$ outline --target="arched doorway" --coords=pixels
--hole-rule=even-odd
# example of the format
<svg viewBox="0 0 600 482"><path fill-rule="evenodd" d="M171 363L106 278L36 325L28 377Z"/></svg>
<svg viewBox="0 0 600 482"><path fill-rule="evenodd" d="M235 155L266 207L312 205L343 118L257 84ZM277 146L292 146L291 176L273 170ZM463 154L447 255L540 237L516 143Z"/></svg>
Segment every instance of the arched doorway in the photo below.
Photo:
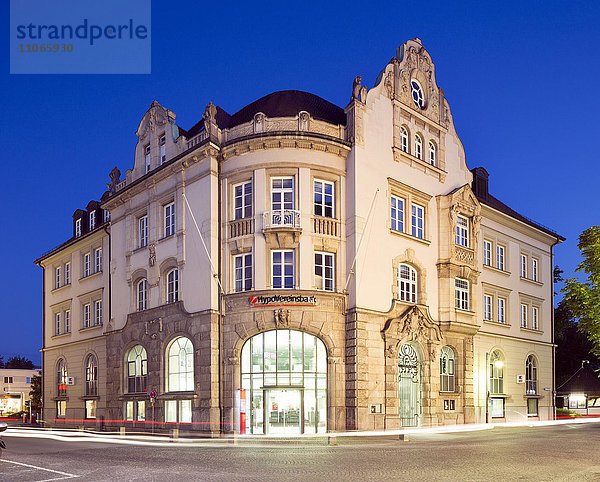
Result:
<svg viewBox="0 0 600 482"><path fill-rule="evenodd" d="M254 336L243 345L241 357L241 387L247 390L247 397L249 408L249 415L246 420L247 433L259 434L296 433L321 433L327 431L327 355L324 343L313 335L295 330L272 330Z"/></svg>
<svg viewBox="0 0 600 482"><path fill-rule="evenodd" d="M402 345L399 352L398 373L399 401L399 414L402 427L413 427L418 426L421 412L421 362L417 351L413 345L407 343Z"/></svg>

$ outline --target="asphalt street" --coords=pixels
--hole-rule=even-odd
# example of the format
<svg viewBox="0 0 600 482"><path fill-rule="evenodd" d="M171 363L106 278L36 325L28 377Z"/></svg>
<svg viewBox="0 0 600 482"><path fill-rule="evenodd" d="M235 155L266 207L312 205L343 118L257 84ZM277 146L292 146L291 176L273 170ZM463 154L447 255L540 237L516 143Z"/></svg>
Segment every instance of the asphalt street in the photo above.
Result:
<svg viewBox="0 0 600 482"><path fill-rule="evenodd" d="M199 446L187 447L175 442L164 446L133 446L81 441L60 441L43 438L5 437L9 449L3 452L0 464L0 481L19 481L66 480L76 477L91 481L117 480L162 481L187 480L210 481L322 481L445 480L468 481L555 480L600 481L600 423L591 423L541 427L499 428L475 432L447 433L411 435L408 441L400 441L393 437L361 438L338 438L338 446L328 446L324 441L278 442L242 440L235 446L230 443L207 441Z"/></svg>

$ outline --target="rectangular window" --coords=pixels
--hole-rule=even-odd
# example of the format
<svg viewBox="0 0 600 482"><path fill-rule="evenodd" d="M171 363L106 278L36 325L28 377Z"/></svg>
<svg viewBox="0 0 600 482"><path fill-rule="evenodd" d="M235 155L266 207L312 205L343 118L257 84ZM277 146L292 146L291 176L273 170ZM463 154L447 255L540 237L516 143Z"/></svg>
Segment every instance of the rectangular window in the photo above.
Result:
<svg viewBox="0 0 600 482"><path fill-rule="evenodd" d="M107 222L110 221L110 212L107 210L103 210L103 222Z"/></svg>
<svg viewBox="0 0 600 482"><path fill-rule="evenodd" d="M172 202L164 206L164 238L175 234L175 204L176 203Z"/></svg>
<svg viewBox="0 0 600 482"><path fill-rule="evenodd" d="M143 214L138 220L138 247L141 248L148 246L148 216Z"/></svg>
<svg viewBox="0 0 600 482"><path fill-rule="evenodd" d="M125 412L124 416L125 420L129 421L133 421L134 419L134 402L132 401L127 401L125 404Z"/></svg>
<svg viewBox="0 0 600 482"><path fill-rule="evenodd" d="M91 259L90 253L85 253L83 256L83 277L86 277L90 275L91 266L90 257Z"/></svg>
<svg viewBox="0 0 600 482"><path fill-rule="evenodd" d="M11 376L5 376L4 379L4 383L7 384L12 384L13 382L13 377Z"/></svg>
<svg viewBox="0 0 600 482"><path fill-rule="evenodd" d="M484 317L483 319L487 321L491 321L492 319L492 305L493 299L491 295L484 295Z"/></svg>
<svg viewBox="0 0 600 482"><path fill-rule="evenodd" d="M539 330L539 308L537 307L532 307L531 328L534 330Z"/></svg>
<svg viewBox="0 0 600 482"><path fill-rule="evenodd" d="M136 410L137 408L136 419L138 421L145 421L146 419L146 403L144 400L140 400L136 402Z"/></svg>
<svg viewBox="0 0 600 482"><path fill-rule="evenodd" d="M412 213L411 218L411 232L412 236L422 239L424 238L424 207L417 204L412 204L411 209Z"/></svg>
<svg viewBox="0 0 600 482"><path fill-rule="evenodd" d="M504 399L502 398L491 398L490 401L490 413L492 418L503 418L504 416Z"/></svg>
<svg viewBox="0 0 600 482"><path fill-rule="evenodd" d="M391 196L391 228L396 231L400 232L404 232L404 199L396 196Z"/></svg>
<svg viewBox="0 0 600 482"><path fill-rule="evenodd" d="M538 414L538 399L536 398L528 398L527 401L527 415L530 416L537 416Z"/></svg>
<svg viewBox="0 0 600 482"><path fill-rule="evenodd" d="M236 255L234 258L235 280L235 292L247 291L252 289L253 274L252 271L252 253Z"/></svg>
<svg viewBox="0 0 600 482"><path fill-rule="evenodd" d="M505 315L506 301L504 298L498 298L498 322L503 324L506 323Z"/></svg>
<svg viewBox="0 0 600 482"><path fill-rule="evenodd" d="M496 250L496 267L500 270L504 271L505 269L505 247L500 245L497 245Z"/></svg>
<svg viewBox="0 0 600 482"><path fill-rule="evenodd" d="M150 171L151 163L151 153L150 144L147 144L144 148L144 153L145 169L145 173L147 173Z"/></svg>
<svg viewBox="0 0 600 482"><path fill-rule="evenodd" d="M67 285L71 283L71 266L70 262L66 262L64 265L64 284Z"/></svg>
<svg viewBox="0 0 600 482"><path fill-rule="evenodd" d="M295 285L295 276L294 255L294 251L290 250L276 250L272 252L272 287L275 288L294 289Z"/></svg>
<svg viewBox="0 0 600 482"><path fill-rule="evenodd" d="M62 328L61 323L61 313L55 313L54 317L55 327L55 335L60 335L61 333Z"/></svg>
<svg viewBox="0 0 600 482"><path fill-rule="evenodd" d="M191 400L166 400L165 403L165 421L167 422L192 423L192 407Z"/></svg>
<svg viewBox="0 0 600 482"><path fill-rule="evenodd" d="M483 264L486 266L491 266L492 244L490 241L484 240L483 243Z"/></svg>
<svg viewBox="0 0 600 482"><path fill-rule="evenodd" d="M177 422L177 400L166 400L165 403L165 422Z"/></svg>
<svg viewBox="0 0 600 482"><path fill-rule="evenodd" d="M89 229L90 231L94 229L96 224L96 213L97 212L93 211L89 213Z"/></svg>
<svg viewBox="0 0 600 482"><path fill-rule="evenodd" d="M80 237L82 233L82 227L81 218L75 220L75 237Z"/></svg>
<svg viewBox="0 0 600 482"><path fill-rule="evenodd" d="M85 403L85 418L88 419L95 419L96 417L96 413L97 401L95 400L86 400Z"/></svg>
<svg viewBox="0 0 600 482"><path fill-rule="evenodd" d="M317 290L334 291L335 284L334 279L334 254L323 252L315 252L315 285Z"/></svg>
<svg viewBox="0 0 600 482"><path fill-rule="evenodd" d="M91 326L91 305L88 303L83 305L83 328L87 328Z"/></svg>
<svg viewBox="0 0 600 482"><path fill-rule="evenodd" d="M527 256L522 254L520 256L520 276L523 278L527 278L527 265L528 263Z"/></svg>
<svg viewBox="0 0 600 482"><path fill-rule="evenodd" d="M532 270L531 275L533 280L535 281L539 281L538 274L538 267L539 263L538 259L534 258L532 258Z"/></svg>
<svg viewBox="0 0 600 482"><path fill-rule="evenodd" d="M61 285L61 267L56 267L55 270L55 288L59 288Z"/></svg>
<svg viewBox="0 0 600 482"><path fill-rule="evenodd" d="M469 283L467 280L456 278L455 281L455 308L462 310L469 310Z"/></svg>
<svg viewBox="0 0 600 482"><path fill-rule="evenodd" d="M64 331L65 333L69 333L71 330L70 321L71 323L71 311L69 310L65 310L64 315Z"/></svg>
<svg viewBox="0 0 600 482"><path fill-rule="evenodd" d="M102 248L96 248L94 251L94 272L97 273L102 271Z"/></svg>
<svg viewBox="0 0 600 482"><path fill-rule="evenodd" d="M242 219L252 217L253 213L253 198L252 181L248 181L234 186L234 219Z"/></svg>
<svg viewBox="0 0 600 482"><path fill-rule="evenodd" d="M469 243L469 222L468 218L459 215L456 219L455 238L455 244L461 246L468 247Z"/></svg>
<svg viewBox="0 0 600 482"><path fill-rule="evenodd" d="M166 163L166 137L164 134L159 138L160 154L160 165L162 165L165 161Z"/></svg>
<svg viewBox="0 0 600 482"><path fill-rule="evenodd" d="M94 325L101 325L102 323L102 300L96 300L94 303Z"/></svg>
<svg viewBox="0 0 600 482"><path fill-rule="evenodd" d="M528 326L528 307L527 305L522 303L520 306L521 308L520 322L520 326L523 328L527 328Z"/></svg>
<svg viewBox="0 0 600 482"><path fill-rule="evenodd" d="M332 218L335 216L334 205L334 184L333 182L318 180L314 180L314 213L316 216L320 216Z"/></svg>
<svg viewBox="0 0 600 482"><path fill-rule="evenodd" d="M26 384L31 384L31 377L26 377Z"/></svg>
<svg viewBox="0 0 600 482"><path fill-rule="evenodd" d="M66 415L66 401L64 400L59 400L56 402L57 410L57 418L64 418Z"/></svg>

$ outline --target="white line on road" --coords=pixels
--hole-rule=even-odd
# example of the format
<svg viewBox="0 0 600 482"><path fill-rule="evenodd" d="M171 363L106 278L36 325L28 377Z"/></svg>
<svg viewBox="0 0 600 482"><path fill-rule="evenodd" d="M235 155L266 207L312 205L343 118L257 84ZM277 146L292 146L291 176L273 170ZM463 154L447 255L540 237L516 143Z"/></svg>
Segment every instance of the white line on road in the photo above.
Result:
<svg viewBox="0 0 600 482"><path fill-rule="evenodd" d="M35 469L49 472L64 476L58 478L46 479L40 482L46 482L58 480L62 480L72 478L78 478L79 476L77 475L46 468L14 461L7 460L3 459L0 459L0 462L9 463L16 465Z"/></svg>

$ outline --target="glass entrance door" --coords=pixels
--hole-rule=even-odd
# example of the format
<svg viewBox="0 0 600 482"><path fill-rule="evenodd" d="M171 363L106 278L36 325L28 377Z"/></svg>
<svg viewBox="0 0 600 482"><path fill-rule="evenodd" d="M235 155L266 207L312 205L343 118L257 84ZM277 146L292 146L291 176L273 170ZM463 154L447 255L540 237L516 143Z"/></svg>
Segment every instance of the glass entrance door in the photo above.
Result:
<svg viewBox="0 0 600 482"><path fill-rule="evenodd" d="M419 425L421 398L420 364L418 355L414 348L409 344L403 344L400 349L398 370L399 374L398 384L399 388L399 413L402 427L415 427Z"/></svg>
<svg viewBox="0 0 600 482"><path fill-rule="evenodd" d="M266 403L266 434L301 434L301 416L302 412L301 401L301 390L297 389L268 389L266 392L267 405Z"/></svg>

